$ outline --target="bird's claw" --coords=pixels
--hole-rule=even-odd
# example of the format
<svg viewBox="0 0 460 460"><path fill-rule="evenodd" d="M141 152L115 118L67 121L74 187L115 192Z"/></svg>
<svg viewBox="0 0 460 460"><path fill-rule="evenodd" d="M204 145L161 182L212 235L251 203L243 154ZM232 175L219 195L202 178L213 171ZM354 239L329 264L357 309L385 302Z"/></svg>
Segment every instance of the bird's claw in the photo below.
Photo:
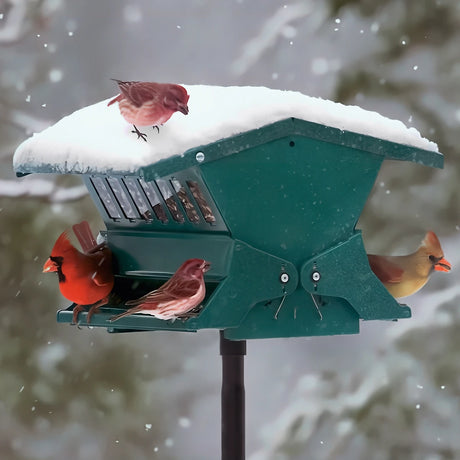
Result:
<svg viewBox="0 0 460 460"><path fill-rule="evenodd" d="M142 138L146 143L147 141L147 135L144 133L140 132L138 128L134 125L133 124L134 130L133 130L130 132L137 134L137 139Z"/></svg>
<svg viewBox="0 0 460 460"><path fill-rule="evenodd" d="M203 305L198 305L191 310L178 316L175 318L173 319L179 319L183 322L187 321L189 319L198 317L201 312L202 308L203 310Z"/></svg>
<svg viewBox="0 0 460 460"><path fill-rule="evenodd" d="M160 131L159 130L159 126L157 125L152 126L153 129L157 129L157 130L158 135Z"/></svg>

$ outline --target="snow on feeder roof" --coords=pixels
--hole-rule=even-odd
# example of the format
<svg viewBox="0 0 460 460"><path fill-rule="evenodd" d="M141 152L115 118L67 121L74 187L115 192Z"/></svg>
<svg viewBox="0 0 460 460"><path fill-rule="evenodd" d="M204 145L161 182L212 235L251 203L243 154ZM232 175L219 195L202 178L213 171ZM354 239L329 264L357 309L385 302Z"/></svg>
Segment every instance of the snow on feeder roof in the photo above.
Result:
<svg viewBox="0 0 460 460"><path fill-rule="evenodd" d="M435 144L421 137L415 129L375 113L291 92L264 88L188 86L190 115L175 114L158 132L143 127L148 143L136 137L116 106L107 107L107 100L80 110L22 143L14 155L14 166L18 175L33 173L82 174L85 183L107 227L106 238L116 261L116 277L122 289L133 281L159 283L169 278L185 259L200 258L212 262L211 270L205 276L207 295L198 316L174 323L138 314L110 323L109 318L121 310L109 304L92 317L91 325L116 330L160 330L194 331L204 328L223 329L226 338L235 339L347 334L359 332L359 320L410 318L411 310L394 299L370 269L360 232L355 227L384 159L404 160L442 168L443 158ZM60 310L57 321L71 322L72 310Z"/></svg>
<svg viewBox="0 0 460 460"><path fill-rule="evenodd" d="M389 119L375 112L365 110L356 106L347 106L327 100L307 96L298 92L275 90L262 87L229 87L194 85L184 85L190 95L188 117L177 113L160 129L160 133L149 132L147 143L139 141L131 132L132 127L120 115L117 104L107 107L109 99L81 109L62 119L54 125L24 141L17 149L14 156L14 167L18 175L34 172L79 173L100 172L118 174L132 173L144 166L175 156L181 156L190 149L205 145L288 118L295 118L311 122L311 133L321 138L322 131L317 132L315 124L385 140L394 143L432 152L438 152L437 145L422 137L415 128L407 128L402 122ZM394 149L390 148L385 154L391 158ZM438 158L442 164L442 155Z"/></svg>

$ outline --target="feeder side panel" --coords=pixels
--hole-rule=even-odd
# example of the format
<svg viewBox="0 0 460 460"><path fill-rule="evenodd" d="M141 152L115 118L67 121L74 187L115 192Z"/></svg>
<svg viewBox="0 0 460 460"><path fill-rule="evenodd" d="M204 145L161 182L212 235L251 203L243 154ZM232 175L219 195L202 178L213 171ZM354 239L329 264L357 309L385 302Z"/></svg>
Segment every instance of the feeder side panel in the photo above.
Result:
<svg viewBox="0 0 460 460"><path fill-rule="evenodd" d="M382 156L338 145L299 136L290 136L202 165L202 175L233 237L273 254L299 264L310 257L351 236L383 160Z"/></svg>

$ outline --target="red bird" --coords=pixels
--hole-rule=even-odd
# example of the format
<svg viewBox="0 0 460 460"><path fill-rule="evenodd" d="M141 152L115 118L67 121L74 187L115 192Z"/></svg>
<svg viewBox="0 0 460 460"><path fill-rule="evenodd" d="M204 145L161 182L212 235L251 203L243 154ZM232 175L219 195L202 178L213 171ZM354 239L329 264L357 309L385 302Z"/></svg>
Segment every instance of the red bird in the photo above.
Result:
<svg viewBox="0 0 460 460"><path fill-rule="evenodd" d="M91 306L86 320L89 324L92 315L102 305L108 303L108 297L114 285L114 278L112 270L112 253L105 243L97 244L90 229L88 222L84 221L79 224L74 225L73 229L85 253L82 253L71 244L67 232L63 232L56 241L50 255L43 268L43 272L57 272L59 281L59 287L62 295L69 300L77 304L73 311L73 323L76 323L79 312L84 310L84 306Z"/></svg>
<svg viewBox="0 0 460 460"><path fill-rule="evenodd" d="M134 132L146 142L147 135L139 131L136 125L153 125L159 131L158 125L164 124L177 110L187 116L189 110L187 105L189 98L186 89L180 85L151 82L146 82L130 81L126 82L114 79L118 85L121 93L109 102L108 106L118 101L121 114L127 122L133 124Z"/></svg>
<svg viewBox="0 0 460 460"><path fill-rule="evenodd" d="M451 270L451 265L445 258L439 240L434 232L429 231L426 235L416 252L403 256L390 256L368 255L370 267L391 294L396 298L408 296L416 292L426 284L430 275L434 271L447 272Z"/></svg>
<svg viewBox="0 0 460 460"><path fill-rule="evenodd" d="M133 307L122 313L111 318L110 321L115 321L123 317L137 313L152 315L157 318L162 319L175 319L185 314L200 304L203 300L205 296L205 284L203 274L210 269L210 263L201 259L189 259L183 263L171 278L159 288L138 299L126 302L127 307L133 305Z"/></svg>

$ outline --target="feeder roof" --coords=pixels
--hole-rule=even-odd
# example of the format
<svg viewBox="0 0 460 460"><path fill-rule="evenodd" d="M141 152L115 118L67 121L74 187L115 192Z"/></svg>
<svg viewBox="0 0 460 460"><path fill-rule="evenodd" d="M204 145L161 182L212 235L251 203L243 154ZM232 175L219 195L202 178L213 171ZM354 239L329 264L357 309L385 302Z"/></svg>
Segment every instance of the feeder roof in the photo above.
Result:
<svg viewBox="0 0 460 460"><path fill-rule="evenodd" d="M307 96L298 92L275 90L263 87L228 87L197 85L184 85L190 95L188 116L176 112L158 133L150 127L143 127L140 131L147 132L147 143L138 138L131 131L133 127L122 118L117 104L107 107L108 99L85 107L62 119L53 125L23 142L17 149L14 156L14 167L18 175L36 172L69 173L105 173L120 174L135 173L141 168L175 156L182 156L189 150L290 118L294 118L348 132L372 137L437 154L438 149L436 144L422 137L415 128L408 128L401 122L387 118L375 112L365 110L356 106L347 106L327 100ZM358 139L356 148L360 148Z"/></svg>

